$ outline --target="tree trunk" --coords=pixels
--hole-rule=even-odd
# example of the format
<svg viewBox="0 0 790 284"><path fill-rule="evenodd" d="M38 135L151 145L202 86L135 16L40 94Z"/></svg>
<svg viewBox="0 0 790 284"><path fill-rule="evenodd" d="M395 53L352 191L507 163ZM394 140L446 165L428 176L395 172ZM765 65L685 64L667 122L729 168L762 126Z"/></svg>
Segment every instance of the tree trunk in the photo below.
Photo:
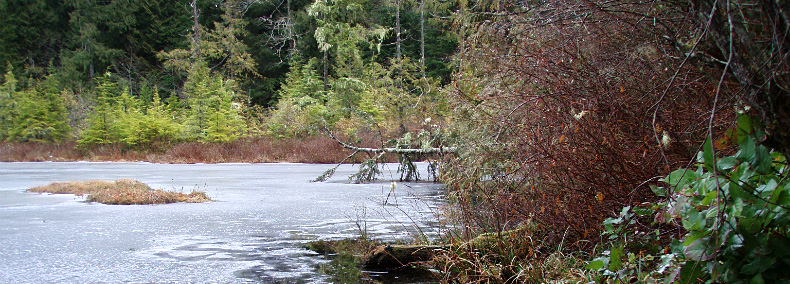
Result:
<svg viewBox="0 0 790 284"><path fill-rule="evenodd" d="M434 246L412 245L387 245L377 247L363 256L362 262L364 267L368 268L385 269L395 269L405 267L411 263L431 261L437 251L446 250L450 246Z"/></svg>
<svg viewBox="0 0 790 284"><path fill-rule="evenodd" d="M286 0L286 19L287 37L290 42L289 51L289 59L293 58L293 57L296 52L296 40L293 31L293 27L291 11L291 0Z"/></svg>
<svg viewBox="0 0 790 284"><path fill-rule="evenodd" d="M323 75L324 91L328 93L328 63L329 65L328 58L328 50L327 50L323 52Z"/></svg>
<svg viewBox="0 0 790 284"><path fill-rule="evenodd" d="M421 73L422 79L426 78L425 65L425 28L424 9L424 5L426 0L421 0L420 5L420 55Z"/></svg>
<svg viewBox="0 0 790 284"><path fill-rule="evenodd" d="M196 59L201 57L200 44L201 39L200 34L200 30L198 21L199 15L199 9L198 11L196 0L192 0L191 4L192 8L193 16L193 29L194 31L193 46L195 49L195 55Z"/></svg>
<svg viewBox="0 0 790 284"><path fill-rule="evenodd" d="M343 142L338 139L330 132L329 136L343 147L352 150L359 152L374 153L381 153L383 152L395 154L433 154L454 153L457 151L457 147L446 147L424 148L417 149L415 148L410 149L396 148L388 148L384 147L380 148L365 148L353 146Z"/></svg>
<svg viewBox="0 0 790 284"><path fill-rule="evenodd" d="M396 12L396 59L399 63L401 60L401 55L402 57L401 48L402 43L401 40L401 31L400 10L400 0L395 0Z"/></svg>

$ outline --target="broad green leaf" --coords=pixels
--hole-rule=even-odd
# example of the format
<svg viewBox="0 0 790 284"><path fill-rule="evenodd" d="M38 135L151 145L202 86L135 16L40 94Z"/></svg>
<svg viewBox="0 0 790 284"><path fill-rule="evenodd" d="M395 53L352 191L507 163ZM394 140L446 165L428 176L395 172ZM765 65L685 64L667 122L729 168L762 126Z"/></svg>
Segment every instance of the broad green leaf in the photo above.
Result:
<svg viewBox="0 0 790 284"><path fill-rule="evenodd" d="M673 283L700 283L700 280L703 280L707 278L702 271L703 269L701 264L699 264L695 261L686 261L680 271L678 281Z"/></svg>
<svg viewBox="0 0 790 284"><path fill-rule="evenodd" d="M753 275L758 274L758 275L768 269L772 265L776 262L776 259L772 257L759 256L752 261L741 267L740 272L747 275Z"/></svg>
<svg viewBox="0 0 790 284"><path fill-rule="evenodd" d="M709 237L703 237L705 238L700 238L690 243L686 248L684 252L687 258L696 261L706 261L712 259L712 254L715 250L713 243L709 243L710 239Z"/></svg>
<svg viewBox="0 0 790 284"><path fill-rule="evenodd" d="M735 167L739 162L736 158L732 156L728 156L720 159L717 164L719 170L722 171L727 171Z"/></svg>
<svg viewBox="0 0 790 284"><path fill-rule="evenodd" d="M707 169L712 170L714 165L713 163L714 161L714 151L712 143L710 137L704 142L703 147L703 152L702 161L699 162L701 162L705 165Z"/></svg>
<svg viewBox="0 0 790 284"><path fill-rule="evenodd" d="M737 117L738 143L742 142L744 138L748 137L753 131L754 130L753 123L751 116L747 115L741 115Z"/></svg>
<svg viewBox="0 0 790 284"><path fill-rule="evenodd" d="M666 197L667 195L667 191L665 187L659 187L654 185L650 185L650 188L651 190L656 196L661 197Z"/></svg>
<svg viewBox="0 0 790 284"><path fill-rule="evenodd" d="M706 206L710 205L713 200L718 196L718 190L713 190L709 192L708 192L705 197L700 203L702 206Z"/></svg>
<svg viewBox="0 0 790 284"><path fill-rule="evenodd" d="M694 231L696 232L691 232L687 234L685 239L682 243L678 243L679 246L677 248L681 249L683 252L686 248L688 246L695 241L708 235L708 233L704 232Z"/></svg>
<svg viewBox="0 0 790 284"><path fill-rule="evenodd" d="M608 263L609 258L605 257L598 257L591 261L590 261L586 267L586 269L595 270L597 271L604 268Z"/></svg>
<svg viewBox="0 0 790 284"><path fill-rule="evenodd" d="M777 181L775 179L771 179L766 183L761 185L756 188L756 193L760 195L761 197L766 198L771 197L773 194L778 185Z"/></svg>
<svg viewBox="0 0 790 284"><path fill-rule="evenodd" d="M713 206L711 208L705 211L705 215L706 219L713 219L718 216L719 211L718 208L719 207Z"/></svg>
<svg viewBox="0 0 790 284"><path fill-rule="evenodd" d="M741 161L747 162L753 164L755 156L756 150L756 142L754 137L748 135L740 145L740 150L736 154L736 158Z"/></svg>
<svg viewBox="0 0 790 284"><path fill-rule="evenodd" d="M751 279L749 283L752 284L764 284L765 282L761 274L757 274Z"/></svg>
<svg viewBox="0 0 790 284"><path fill-rule="evenodd" d="M620 246L612 247L612 248L610 252L610 261L608 266L608 270L615 271L619 270L622 266L622 254L624 247Z"/></svg>
<svg viewBox="0 0 790 284"><path fill-rule="evenodd" d="M674 171L662 180L663 181L671 186L676 186L681 189L687 182L687 180L692 179L697 177L697 174L693 171L686 169L679 169Z"/></svg>
<svg viewBox="0 0 790 284"><path fill-rule="evenodd" d="M695 209L690 208L686 213L687 217L683 219L683 225L685 229L690 230L699 230L704 228L706 223L705 215Z"/></svg>
<svg viewBox="0 0 790 284"><path fill-rule="evenodd" d="M779 195L775 197L773 195L772 197L772 202L781 206L786 207L790 207L790 182L785 182L785 185L779 190L777 190L773 193ZM776 198L776 200L773 199Z"/></svg>
<svg viewBox="0 0 790 284"><path fill-rule="evenodd" d="M626 206L622 208L620 215L622 217L627 217L629 215L628 212L629 211L631 207L630 206Z"/></svg>
<svg viewBox="0 0 790 284"><path fill-rule="evenodd" d="M657 211L654 210L649 208L639 207L634 207L632 210L634 213L635 214L639 216L646 216L651 215Z"/></svg>
<svg viewBox="0 0 790 284"><path fill-rule="evenodd" d="M743 236L739 234L732 234L729 238L729 240L728 245L730 249L735 250L741 248L743 245Z"/></svg>
<svg viewBox="0 0 790 284"><path fill-rule="evenodd" d="M760 145L756 147L754 168L761 173L771 173L773 166L773 161L771 153L769 149L764 146Z"/></svg>

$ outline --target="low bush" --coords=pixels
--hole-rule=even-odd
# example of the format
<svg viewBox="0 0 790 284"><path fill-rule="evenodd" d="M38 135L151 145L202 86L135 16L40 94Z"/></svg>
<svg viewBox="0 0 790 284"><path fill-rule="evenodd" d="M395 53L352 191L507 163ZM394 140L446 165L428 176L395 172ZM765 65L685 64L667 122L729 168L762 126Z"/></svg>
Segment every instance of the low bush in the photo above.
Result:
<svg viewBox="0 0 790 284"><path fill-rule="evenodd" d="M748 283L790 283L790 216L790 183L786 158L780 153L758 144L765 134L754 132L751 119L746 115L738 118L738 127L728 132L727 136L714 142L709 138L697 156L698 165L696 170L680 168L662 179L666 186L653 188L656 194L666 196L666 201L649 204L643 208L624 208L619 217L607 219L604 224L612 246L602 256L592 261L588 267L601 273L601 280L621 281L631 279L649 283ZM662 229L646 234L636 232L628 228L636 223L639 215L653 216L654 225L667 224L683 232L681 237L665 247L659 246ZM738 144L740 149L733 155L717 159L715 150L729 143Z"/></svg>

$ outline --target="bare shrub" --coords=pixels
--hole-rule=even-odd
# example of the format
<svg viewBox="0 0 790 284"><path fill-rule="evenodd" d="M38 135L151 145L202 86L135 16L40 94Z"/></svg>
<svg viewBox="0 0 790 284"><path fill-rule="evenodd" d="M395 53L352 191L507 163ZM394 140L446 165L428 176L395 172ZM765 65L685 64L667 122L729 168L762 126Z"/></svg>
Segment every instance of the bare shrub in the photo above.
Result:
<svg viewBox="0 0 790 284"><path fill-rule="evenodd" d="M597 238L602 219L625 206L655 199L649 187L659 177L689 162L707 133L706 119L710 116L716 83L721 73L698 59L692 58L693 64L682 64L687 47L697 36L695 23L681 5L656 6L651 2L591 1L565 1L503 7L499 10L474 13L460 20L473 22L460 51L461 68L449 91L458 114L462 146L457 157L446 165L443 178L450 185L452 197L460 201L458 214L471 236L482 231L503 231L531 218L553 229L548 232L557 240L564 237L580 248L590 243L579 240ZM734 114L732 107L719 107L713 130L720 131L728 126ZM725 89L720 100L721 105L734 106L732 90Z"/></svg>

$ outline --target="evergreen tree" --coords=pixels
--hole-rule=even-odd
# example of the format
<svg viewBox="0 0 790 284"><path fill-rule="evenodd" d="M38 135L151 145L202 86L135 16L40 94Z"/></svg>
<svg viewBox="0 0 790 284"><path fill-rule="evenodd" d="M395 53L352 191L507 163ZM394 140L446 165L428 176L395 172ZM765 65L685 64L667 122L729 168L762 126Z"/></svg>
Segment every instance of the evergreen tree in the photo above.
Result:
<svg viewBox="0 0 790 284"><path fill-rule="evenodd" d="M154 146L160 143L167 143L176 139L181 131L181 125L176 122L173 115L168 111L167 106L162 103L159 94L155 93L150 104L146 110L144 115L140 118L134 136L130 137L136 140L127 139L131 145L150 145Z"/></svg>
<svg viewBox="0 0 790 284"><path fill-rule="evenodd" d="M221 74L212 74L205 63L198 63L190 73L184 87L188 109L185 125L186 138L212 142L225 142L234 140L242 135L245 128L244 123L240 114L243 105L236 101L238 88L235 81L223 78Z"/></svg>
<svg viewBox="0 0 790 284"><path fill-rule="evenodd" d="M64 32L68 25L68 14L63 4L59 1L33 0L8 0L0 2L0 72L4 73L14 68L23 84L28 78L43 79L47 72L47 68L51 61L57 61L58 52L64 37Z"/></svg>
<svg viewBox="0 0 790 284"><path fill-rule="evenodd" d="M9 69L4 76L4 82L0 91L0 140L5 140L9 137L11 130L14 126L18 101L18 96L16 88L17 81L9 65Z"/></svg>
<svg viewBox="0 0 790 284"><path fill-rule="evenodd" d="M111 74L107 73L106 75L97 79L96 96L92 114L88 117L88 128L81 133L81 137L78 141L79 145L83 147L87 147L95 145L110 144L119 142L122 135L114 107L116 98L121 92L117 84L111 81Z"/></svg>
<svg viewBox="0 0 790 284"><path fill-rule="evenodd" d="M55 81L49 78L43 82L38 83L34 88L17 93L12 120L6 140L20 142L56 142L67 138L70 128L67 123L67 113L63 99L55 85Z"/></svg>

